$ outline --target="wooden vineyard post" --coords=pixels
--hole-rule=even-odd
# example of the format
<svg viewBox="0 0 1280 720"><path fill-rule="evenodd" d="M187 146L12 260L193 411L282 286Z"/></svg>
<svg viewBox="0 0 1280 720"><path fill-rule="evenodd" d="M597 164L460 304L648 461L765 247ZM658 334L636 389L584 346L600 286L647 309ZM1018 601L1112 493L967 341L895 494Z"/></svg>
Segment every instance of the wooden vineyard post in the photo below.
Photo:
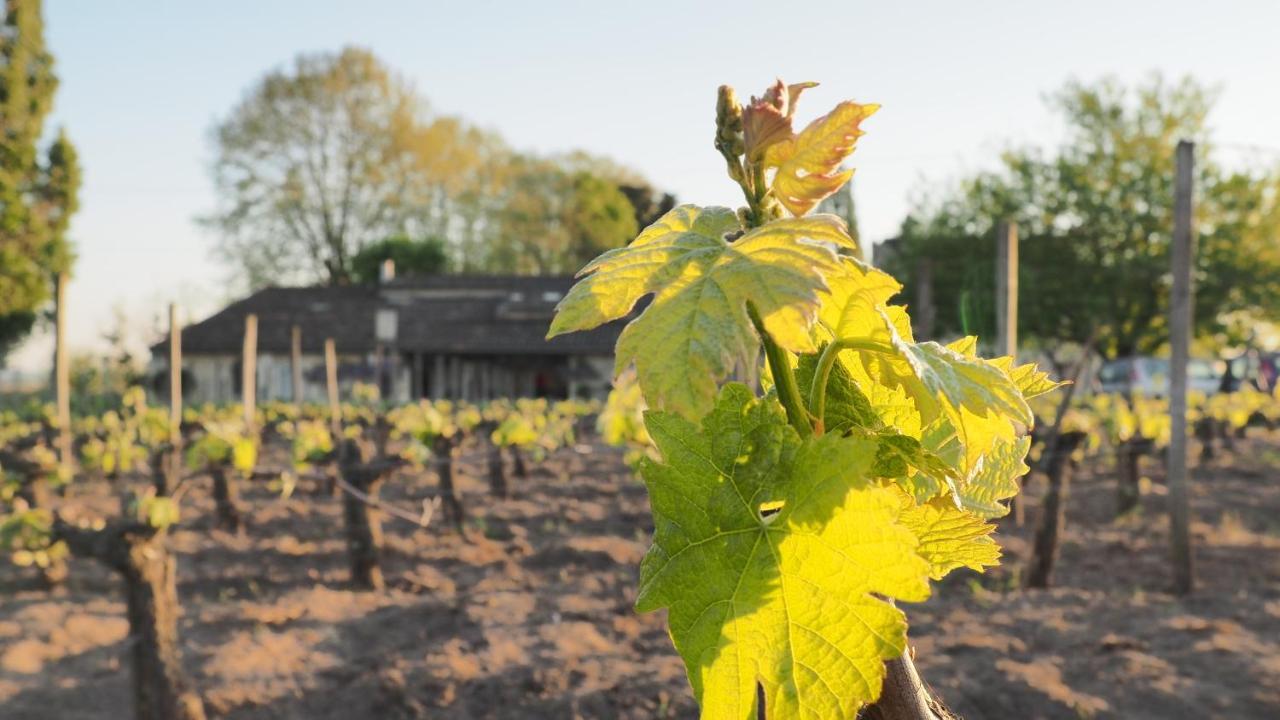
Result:
<svg viewBox="0 0 1280 720"><path fill-rule="evenodd" d="M181 374L182 363L181 330L178 319L178 310L176 303L169 303L169 378L170 409L169 418L169 441L176 449L180 441L180 428L182 417L182 408L183 404Z"/></svg>
<svg viewBox="0 0 1280 720"><path fill-rule="evenodd" d="M336 455L335 467L330 470L334 473L340 473L342 467L347 461L345 454L347 447L342 438L342 424L338 382L336 348L333 338L326 338L324 342L324 355L327 397L329 409L330 432ZM335 476L330 476L328 490L336 495L339 491Z"/></svg>
<svg viewBox="0 0 1280 720"><path fill-rule="evenodd" d="M181 426L183 410L182 383L181 379L182 365L181 330L178 318L178 309L176 303L169 303L169 407L168 458L162 459L163 464L155 478L158 494L167 495L175 486L181 466L182 450Z"/></svg>
<svg viewBox="0 0 1280 720"><path fill-rule="evenodd" d="M291 329L291 352L290 361L292 392L293 403L300 406L304 401L304 392L302 368L302 337L301 326L294 324Z"/></svg>
<svg viewBox="0 0 1280 720"><path fill-rule="evenodd" d="M69 475L73 465L71 426L69 361L67 342L67 287L69 278L66 272L58 274L55 283L56 320L55 335L55 367L54 371L56 410L58 426L58 446L60 467L62 472Z"/></svg>
<svg viewBox="0 0 1280 720"><path fill-rule="evenodd" d="M996 290L996 355L1013 357L1016 365L1017 353L1018 295L1018 236L1016 223L1009 221L999 223L997 227ZM1015 525L1021 527L1025 520L1025 504L1021 490L1022 478L1018 478L1019 491L1013 502Z"/></svg>
<svg viewBox="0 0 1280 720"><path fill-rule="evenodd" d="M1018 234L1016 222L1004 222L999 224L997 231L997 275L996 279L997 297L997 353L1001 355L1016 356L1017 349L1018 301Z"/></svg>
<svg viewBox="0 0 1280 720"><path fill-rule="evenodd" d="M1171 438L1168 451L1168 476L1171 534L1175 592L1182 594L1190 593L1194 585L1193 556L1189 528L1186 428L1187 420L1187 368L1193 319L1193 302L1192 265L1195 245L1192 224L1193 182L1192 178L1194 144L1184 140L1177 144L1173 241L1172 246L1172 280L1170 318L1170 344L1171 348L1170 387Z"/></svg>
<svg viewBox="0 0 1280 720"><path fill-rule="evenodd" d="M252 428L255 422L256 410L256 377L257 333L257 315L250 314L245 317L244 335L242 350L242 391L245 427Z"/></svg>
<svg viewBox="0 0 1280 720"><path fill-rule="evenodd" d="M339 402L339 394L337 372L337 364L335 344L333 338L326 338L324 345L324 350L326 377L326 385L330 419L330 428L336 445L341 440L341 410Z"/></svg>
<svg viewBox="0 0 1280 720"><path fill-rule="evenodd" d="M913 332L917 340L929 340L933 334L935 311L933 299L933 264L930 258L920 258L916 266L916 282L915 305L913 312Z"/></svg>

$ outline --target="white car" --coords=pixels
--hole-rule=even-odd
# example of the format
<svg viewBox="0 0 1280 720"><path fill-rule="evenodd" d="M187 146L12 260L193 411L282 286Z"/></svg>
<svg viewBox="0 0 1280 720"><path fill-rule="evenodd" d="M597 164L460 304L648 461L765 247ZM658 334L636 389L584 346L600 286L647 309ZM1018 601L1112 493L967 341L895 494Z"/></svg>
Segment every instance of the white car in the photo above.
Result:
<svg viewBox="0 0 1280 720"><path fill-rule="evenodd" d="M1097 374L1099 392L1119 394L1138 394L1150 397L1163 397L1168 394L1170 360L1166 358L1146 357L1132 357L1118 359L1104 364ZM1213 361L1192 358L1188 363L1188 387L1190 391L1211 394L1218 392L1221 384L1221 373L1216 369Z"/></svg>

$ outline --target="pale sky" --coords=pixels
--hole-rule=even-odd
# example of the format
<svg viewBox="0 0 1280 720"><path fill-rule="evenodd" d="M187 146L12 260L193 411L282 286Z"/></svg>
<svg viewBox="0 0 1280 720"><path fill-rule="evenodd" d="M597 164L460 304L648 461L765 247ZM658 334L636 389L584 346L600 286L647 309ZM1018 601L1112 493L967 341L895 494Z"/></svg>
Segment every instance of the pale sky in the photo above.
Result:
<svg viewBox="0 0 1280 720"><path fill-rule="evenodd" d="M413 82L437 112L457 115L498 132L518 149L553 153L578 148L613 157L685 202L739 205L739 200L711 144L715 87L732 83L743 97L760 91L775 77L823 82L802 99L798 115L802 124L844 98L880 103L853 158L861 230L873 242L895 234L913 193L991 164L997 151L1011 144L1055 143L1061 135L1041 99L1071 77L1092 80L1109 73L1133 82L1158 69L1170 77L1189 73L1224 90L1212 120L1219 142L1280 148L1280 44L1280 2L915 2L613 2L400 2L243 1L201 2L46 0L46 31L61 80L51 127L65 126L85 165L82 207L70 230L80 255L69 299L72 349L96 349L118 306L130 317L132 341L141 349L168 301L177 300L196 321L228 301L228 270L210 259L211 239L192 220L215 205L209 174L208 130L265 71L288 62L297 52L333 50L350 43L368 47ZM19 368L38 369L49 361L49 339L37 334L11 359Z"/></svg>

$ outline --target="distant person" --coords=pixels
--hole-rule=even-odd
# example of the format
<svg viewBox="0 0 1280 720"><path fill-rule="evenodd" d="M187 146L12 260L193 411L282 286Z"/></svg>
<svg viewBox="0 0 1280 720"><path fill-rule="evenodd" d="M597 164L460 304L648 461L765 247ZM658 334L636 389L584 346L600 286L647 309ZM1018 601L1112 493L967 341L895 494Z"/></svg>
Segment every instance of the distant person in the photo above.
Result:
<svg viewBox="0 0 1280 720"><path fill-rule="evenodd" d="M1259 390L1270 393L1274 391L1278 372L1276 355L1270 355L1264 357L1260 360L1257 381L1258 379Z"/></svg>

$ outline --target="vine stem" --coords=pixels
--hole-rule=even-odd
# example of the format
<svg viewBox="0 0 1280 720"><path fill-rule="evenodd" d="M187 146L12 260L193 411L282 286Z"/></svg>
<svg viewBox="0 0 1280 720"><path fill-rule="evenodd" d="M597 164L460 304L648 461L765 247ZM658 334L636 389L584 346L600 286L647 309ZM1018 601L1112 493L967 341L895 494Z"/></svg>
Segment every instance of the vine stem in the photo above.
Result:
<svg viewBox="0 0 1280 720"><path fill-rule="evenodd" d="M886 674L880 698L864 710L861 716L865 720L959 720L940 701L933 697L915 668L911 651L907 650L900 656L886 662Z"/></svg>
<svg viewBox="0 0 1280 720"><path fill-rule="evenodd" d="M809 405L816 420L816 434L822 435L824 422L827 388L831 372L839 352L848 349L857 349L875 352L885 352L891 349L882 343L872 341L852 339L840 339L826 345L820 355L811 388Z"/></svg>
<svg viewBox="0 0 1280 720"><path fill-rule="evenodd" d="M748 314L762 342L770 371L773 376L779 399L785 410L789 422L803 438L810 436L813 430L801 396L795 376L784 350L778 346L766 329L758 311L753 303L747 302Z"/></svg>

